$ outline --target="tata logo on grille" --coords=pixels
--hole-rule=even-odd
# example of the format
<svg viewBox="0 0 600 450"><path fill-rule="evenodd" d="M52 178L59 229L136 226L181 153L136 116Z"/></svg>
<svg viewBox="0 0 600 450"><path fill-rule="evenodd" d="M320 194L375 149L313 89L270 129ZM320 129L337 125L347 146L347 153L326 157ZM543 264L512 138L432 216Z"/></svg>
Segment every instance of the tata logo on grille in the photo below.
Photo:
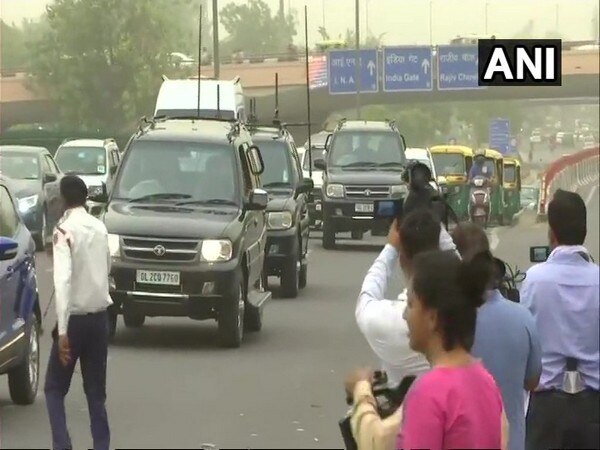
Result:
<svg viewBox="0 0 600 450"><path fill-rule="evenodd" d="M371 196L372 193L371 190L367 189L364 191L364 195L368 197Z"/></svg>
<svg viewBox="0 0 600 450"><path fill-rule="evenodd" d="M153 251L155 255L161 257L165 255L166 253L166 248L162 245L158 245L154 247Z"/></svg>
<svg viewBox="0 0 600 450"><path fill-rule="evenodd" d="M506 40L484 39L478 41L479 86L561 86L561 40L554 39L542 40L537 39L523 40Z"/></svg>

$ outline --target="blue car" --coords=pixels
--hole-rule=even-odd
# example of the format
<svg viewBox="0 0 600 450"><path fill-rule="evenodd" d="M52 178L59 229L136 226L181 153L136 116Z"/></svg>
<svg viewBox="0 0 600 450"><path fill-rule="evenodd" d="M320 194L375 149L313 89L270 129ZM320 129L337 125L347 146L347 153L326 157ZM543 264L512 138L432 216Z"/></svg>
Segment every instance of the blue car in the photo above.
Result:
<svg viewBox="0 0 600 450"><path fill-rule="evenodd" d="M0 375L7 374L11 399L14 403L23 405L33 403L38 392L39 366L39 335L41 327L41 315L35 268L35 244L31 234L20 217L16 200L12 193L9 180L0 176Z"/></svg>

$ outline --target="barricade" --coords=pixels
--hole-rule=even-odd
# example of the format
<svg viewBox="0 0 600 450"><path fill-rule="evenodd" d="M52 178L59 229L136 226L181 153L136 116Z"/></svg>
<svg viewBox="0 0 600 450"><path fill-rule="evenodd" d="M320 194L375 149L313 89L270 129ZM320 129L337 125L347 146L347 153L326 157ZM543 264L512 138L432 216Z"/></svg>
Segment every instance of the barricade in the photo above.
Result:
<svg viewBox="0 0 600 450"><path fill-rule="evenodd" d="M538 221L543 221L547 220L546 211L547 204L557 190L559 189L575 191L580 187L599 181L600 147L596 147L578 152L570 155L565 155L551 163L541 175L540 188L540 193L538 201L537 217Z"/></svg>

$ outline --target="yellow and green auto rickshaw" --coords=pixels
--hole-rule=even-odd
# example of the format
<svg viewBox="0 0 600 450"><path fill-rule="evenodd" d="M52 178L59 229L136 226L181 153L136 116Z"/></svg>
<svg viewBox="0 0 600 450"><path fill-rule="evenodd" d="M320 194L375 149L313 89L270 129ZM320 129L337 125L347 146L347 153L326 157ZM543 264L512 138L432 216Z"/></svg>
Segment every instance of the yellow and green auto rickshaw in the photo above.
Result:
<svg viewBox="0 0 600 450"><path fill-rule="evenodd" d="M469 197L468 208L470 220L486 226L490 223L497 223L501 225L505 224L505 215L503 177L503 155L498 151L491 149L481 149L474 152L473 159L473 163L469 175Z"/></svg>
<svg viewBox="0 0 600 450"><path fill-rule="evenodd" d="M457 145L438 145L430 148L430 150L438 178L438 184L444 188L447 192L447 202L460 220L464 220L469 217L468 208L470 188L468 182L468 174L471 168L473 157L473 150L469 147Z"/></svg>
<svg viewBox="0 0 600 450"><path fill-rule="evenodd" d="M505 219L506 222L511 223L514 217L521 209L521 163L516 157L505 157L503 160L503 185L504 189Z"/></svg>

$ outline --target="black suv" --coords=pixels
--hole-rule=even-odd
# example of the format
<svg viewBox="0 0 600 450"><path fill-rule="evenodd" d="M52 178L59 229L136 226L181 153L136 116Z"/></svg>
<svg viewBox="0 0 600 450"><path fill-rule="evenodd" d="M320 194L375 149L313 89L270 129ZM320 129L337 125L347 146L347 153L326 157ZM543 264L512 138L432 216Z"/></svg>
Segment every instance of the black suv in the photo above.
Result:
<svg viewBox="0 0 600 450"><path fill-rule="evenodd" d="M307 281L308 262L307 260L310 222L308 211L309 196L313 188L313 180L304 178L297 150L291 134L283 127L255 127L251 129L253 142L258 146L265 161L265 169L261 176L264 189L269 193L269 202L267 208L267 240L266 259L267 275L280 277L282 297L295 298L299 289L305 288Z"/></svg>
<svg viewBox="0 0 600 450"><path fill-rule="evenodd" d="M374 200L401 198L407 196L407 186L401 177L406 163L405 154L405 141L393 122L348 121L342 120L326 143L326 160L315 160L315 166L323 171L323 248L330 249L335 246L337 232L351 232L353 239L361 239L364 232L369 231L375 235L385 235L389 224L387 219L374 219Z"/></svg>
<svg viewBox="0 0 600 450"><path fill-rule="evenodd" d="M114 183L103 218L108 230L112 257L111 295L114 302L112 332L116 325L116 314L122 314L127 327L142 327L146 316L187 316L194 319L217 319L221 344L231 347L240 347L244 331L258 331L262 325L262 311L264 304L272 296L265 288L264 258L267 238L265 212L268 200L268 193L260 188L260 175L264 168L260 151L253 145L247 129L242 124L212 120L164 120L143 127L130 139Z"/></svg>

